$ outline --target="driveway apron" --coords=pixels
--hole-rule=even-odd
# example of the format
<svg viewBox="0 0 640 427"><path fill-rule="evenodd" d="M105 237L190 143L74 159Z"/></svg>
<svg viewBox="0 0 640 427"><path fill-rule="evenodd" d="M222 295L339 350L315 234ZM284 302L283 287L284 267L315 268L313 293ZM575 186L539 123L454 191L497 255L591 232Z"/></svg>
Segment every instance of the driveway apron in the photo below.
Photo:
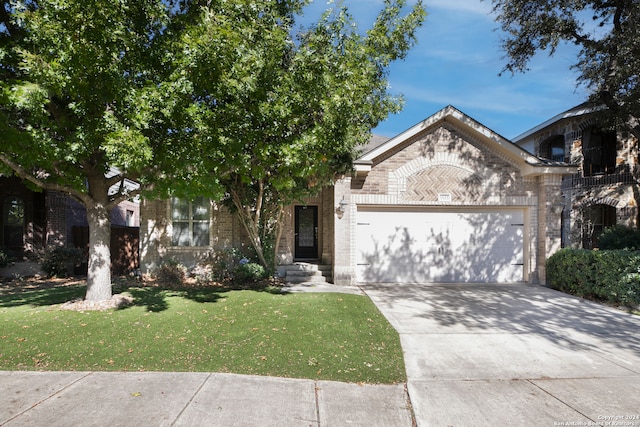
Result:
<svg viewBox="0 0 640 427"><path fill-rule="evenodd" d="M505 425L567 426L640 426L640 317L564 294L538 285L438 284L367 284L363 289L400 334L408 378L408 387L418 426L482 426Z"/></svg>

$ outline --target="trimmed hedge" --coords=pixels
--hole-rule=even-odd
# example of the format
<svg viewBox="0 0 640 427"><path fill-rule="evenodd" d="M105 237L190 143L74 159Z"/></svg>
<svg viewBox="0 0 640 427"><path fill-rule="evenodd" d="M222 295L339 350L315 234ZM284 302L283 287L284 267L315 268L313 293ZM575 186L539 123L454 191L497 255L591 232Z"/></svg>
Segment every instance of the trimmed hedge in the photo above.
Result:
<svg viewBox="0 0 640 427"><path fill-rule="evenodd" d="M249 262L240 264L235 270L234 280L241 283L248 282L255 282L265 278L267 275L265 270L263 266L256 263Z"/></svg>
<svg viewBox="0 0 640 427"><path fill-rule="evenodd" d="M598 301L604 301L614 304L634 308L640 306L640 251L612 250L590 250L565 248L557 252L547 260L547 282L552 288L581 297Z"/></svg>
<svg viewBox="0 0 640 427"><path fill-rule="evenodd" d="M49 276L62 278L63 277L71 277L74 273L74 267L79 265L86 261L86 255L82 249L69 247L56 247L46 249L44 255L40 261L40 265L43 271Z"/></svg>
<svg viewBox="0 0 640 427"><path fill-rule="evenodd" d="M624 225L615 225L604 230L604 231L598 238L598 248L602 250L614 250L619 249L636 250L640 250L640 230L635 229Z"/></svg>

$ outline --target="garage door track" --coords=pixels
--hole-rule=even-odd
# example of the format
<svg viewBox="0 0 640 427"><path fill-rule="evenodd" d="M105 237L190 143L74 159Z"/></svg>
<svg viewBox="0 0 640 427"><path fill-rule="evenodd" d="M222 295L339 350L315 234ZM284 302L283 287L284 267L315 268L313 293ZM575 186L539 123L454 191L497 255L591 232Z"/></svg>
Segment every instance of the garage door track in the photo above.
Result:
<svg viewBox="0 0 640 427"><path fill-rule="evenodd" d="M362 287L399 333L405 356L409 392L419 426L470 426L515 425L558 426L579 425L620 425L640 427L640 317L577 298L537 285L469 285L410 285L370 284Z"/></svg>

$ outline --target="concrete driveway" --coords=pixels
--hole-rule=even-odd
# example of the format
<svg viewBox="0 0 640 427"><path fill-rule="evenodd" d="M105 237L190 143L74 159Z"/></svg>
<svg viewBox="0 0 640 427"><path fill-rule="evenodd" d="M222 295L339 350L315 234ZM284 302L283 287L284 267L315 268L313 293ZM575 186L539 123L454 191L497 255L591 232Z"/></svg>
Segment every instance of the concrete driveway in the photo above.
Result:
<svg viewBox="0 0 640 427"><path fill-rule="evenodd" d="M361 286L400 334L407 369L409 394L419 426L491 426L495 425L578 426L640 426L640 317L573 297L538 285L433 285L385 285Z"/></svg>

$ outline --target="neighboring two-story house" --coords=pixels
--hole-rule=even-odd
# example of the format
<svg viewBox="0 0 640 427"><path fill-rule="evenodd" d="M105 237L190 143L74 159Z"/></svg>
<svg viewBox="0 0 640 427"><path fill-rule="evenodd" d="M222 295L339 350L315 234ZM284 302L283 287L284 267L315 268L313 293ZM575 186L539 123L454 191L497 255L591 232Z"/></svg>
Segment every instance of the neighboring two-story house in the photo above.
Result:
<svg viewBox="0 0 640 427"><path fill-rule="evenodd" d="M85 207L65 194L55 191L32 191L20 178L14 177L0 176L0 248L18 258L28 257L37 253L48 247L61 246L85 248L88 241L88 226ZM133 265L137 266L137 238L139 223L139 201L124 201L111 211L112 238L112 258L122 271L128 269ZM133 233L135 242L132 240Z"/></svg>
<svg viewBox="0 0 640 427"><path fill-rule="evenodd" d="M603 128L597 120L600 109L584 103L558 115L515 138L514 143L539 157L558 162L565 162L579 166L577 173L564 177L562 185L562 236L563 246L591 248L597 245L597 238L604 228L618 224L634 227L638 227L638 200L638 140L629 133L621 129Z"/></svg>

